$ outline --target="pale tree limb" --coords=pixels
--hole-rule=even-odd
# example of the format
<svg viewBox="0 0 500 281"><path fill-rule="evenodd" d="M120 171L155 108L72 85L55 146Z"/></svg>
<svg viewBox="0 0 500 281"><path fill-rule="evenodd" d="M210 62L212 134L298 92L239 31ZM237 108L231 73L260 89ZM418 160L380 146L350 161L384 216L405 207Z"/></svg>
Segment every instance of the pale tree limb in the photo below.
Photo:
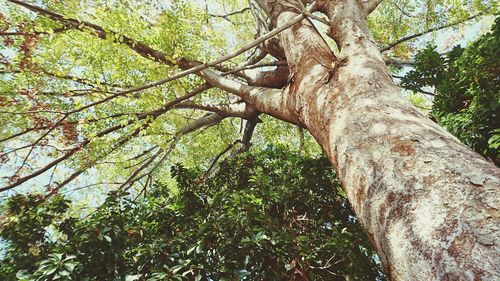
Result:
<svg viewBox="0 0 500 281"><path fill-rule="evenodd" d="M253 52L249 57L245 59L245 62L241 65L239 66L252 65L256 64L266 57L267 53L263 51L260 47L256 47Z"/></svg>
<svg viewBox="0 0 500 281"><path fill-rule="evenodd" d="M390 58L385 58L384 61L386 64L387 65L404 66L412 66L415 64L415 60L414 59L404 60L406 59Z"/></svg>
<svg viewBox="0 0 500 281"><path fill-rule="evenodd" d="M272 25L270 20L258 2L258 0L248 0L251 11L256 23L257 36L260 36L272 30ZM266 42L262 44L259 47L264 53L269 54L279 60L283 60L286 59L285 53L278 39L274 39Z"/></svg>
<svg viewBox="0 0 500 281"><path fill-rule="evenodd" d="M243 133L243 136L241 140L241 147L236 151L231 154L231 158L238 154L240 154L249 150L251 146L251 140L253 136L257 124L262 122L259 118L259 116L257 113L247 120Z"/></svg>
<svg viewBox="0 0 500 281"><path fill-rule="evenodd" d="M301 22L306 16L302 13L294 17L287 23L265 34L241 48L231 53L221 57L213 61L201 64L196 62L189 61L185 61L185 59L177 59L178 66L191 67L185 70L166 78L153 82L134 88L119 92L106 98L82 107L77 111L80 111L129 93L140 91L166 83L180 78L190 74L199 72L203 70L206 74L212 72L206 69L233 58L250 49L262 43L295 24ZM105 32L102 28L90 23L80 21L72 19L67 19L60 15L50 11L45 10L17 0L8 0L10 1L25 6L32 10L45 14L54 19L65 21L69 21L73 26L80 22L80 25L75 26L79 28L83 25L101 32ZM212 73L216 75L200 75L204 78L211 84L216 86L221 85L220 78L222 76ZM229 85L243 85L236 82L230 83L226 80L225 80L224 84ZM129 44L133 47L137 47L139 43L135 41ZM310 12L316 7L312 4L306 12ZM231 93L235 93L235 87ZM152 48L144 48L150 50ZM128 41L124 39L123 42Z"/></svg>
<svg viewBox="0 0 500 281"><path fill-rule="evenodd" d="M169 77L134 88L119 92L102 100L95 102L69 112L56 122L55 125L42 135L36 142L41 140L66 119L69 115L108 101L116 97L125 95L129 93L140 91L174 80L192 73L203 71L203 77L211 83L224 89L241 96L243 99L254 100L260 100L264 96L270 97L274 103L269 103L265 101L260 103L262 108L276 106L276 102L280 102L277 98L281 96L281 91L276 91L269 93L270 89L257 88L244 85L223 77L207 69L208 67L217 65L238 55L256 46L305 18L305 14L299 14L293 18L290 22L260 37L238 50L211 62L200 64L188 62L187 65L198 64L194 66ZM83 27L94 29L101 36L105 36L106 32L101 28L90 23L65 18L60 15L31 5L17 0L9 0L12 2L27 7L32 10L49 16L50 18L65 22L69 22L73 27L80 29ZM65 160L85 146L90 143L89 139L82 141L78 147L72 149L67 153L53 161L43 168L27 176L20 178L14 183L0 189L0 191L7 190L43 173L55 165ZM129 125L134 121L130 121L123 125L115 126L98 134L99 137ZM136 49L138 45L134 42L129 44ZM124 38L123 42L129 42L130 40ZM265 111L271 111L270 109Z"/></svg>
<svg viewBox="0 0 500 281"><path fill-rule="evenodd" d="M173 107L179 109L194 109L212 112L225 116L236 117L246 119L253 115L255 115L255 111L249 106L242 102L235 103L229 104L217 104L203 103L201 104L187 101L189 102L183 102Z"/></svg>
<svg viewBox="0 0 500 281"><path fill-rule="evenodd" d="M361 2L365 15L368 15L375 10L382 1L383 0L362 0L359 2Z"/></svg>
<svg viewBox="0 0 500 281"><path fill-rule="evenodd" d="M252 65L245 67L241 67L240 73L244 75L249 85L262 87L275 88L283 88L288 81L289 75L290 74L288 66L286 62L282 61L278 61L273 63L267 63ZM270 70L263 71L259 70L255 70L255 68L266 67L270 66L277 66L277 68Z"/></svg>
<svg viewBox="0 0 500 281"><path fill-rule="evenodd" d="M299 124L299 120L294 118L295 114L286 105L288 96L283 95L283 91L279 89L249 86L224 77L210 70L204 70L200 72L201 76L211 83L214 86L240 97L249 104L250 104L259 112L265 113L294 124ZM284 109L278 111L277 108Z"/></svg>

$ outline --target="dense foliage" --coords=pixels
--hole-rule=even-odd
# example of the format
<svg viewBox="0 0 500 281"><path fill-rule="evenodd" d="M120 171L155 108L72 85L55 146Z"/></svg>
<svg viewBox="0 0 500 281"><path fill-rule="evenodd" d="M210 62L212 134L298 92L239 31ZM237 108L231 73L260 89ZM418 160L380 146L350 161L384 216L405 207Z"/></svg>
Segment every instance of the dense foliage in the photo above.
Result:
<svg viewBox="0 0 500 281"><path fill-rule="evenodd" d="M455 47L450 53L440 54L436 51L436 47L431 45L417 54L415 69L409 72L403 80L403 86L413 90L418 90L424 87L434 87L436 92L431 114L440 124L466 144L487 157L500 164L500 78L500 60L500 16L495 22L491 32L484 35L478 40L465 48Z"/></svg>
<svg viewBox="0 0 500 281"><path fill-rule="evenodd" d="M3 206L5 215L0 235L8 243L7 251L0 263L0 280L16 280L15 276L23 280L118 280L306 280L304 275L313 280L375 280L379 272L373 258L375 254L341 192L333 170L324 168L330 165L326 159L305 158L281 149L271 147L258 154L249 154L223 163L218 173L205 181L201 169L187 169L178 164L171 169L177 184L163 185L159 184L134 196L128 193L110 192L103 205L84 217L78 212L69 212L70 202L61 195L54 196L47 200L38 195L19 195L11 197Z"/></svg>

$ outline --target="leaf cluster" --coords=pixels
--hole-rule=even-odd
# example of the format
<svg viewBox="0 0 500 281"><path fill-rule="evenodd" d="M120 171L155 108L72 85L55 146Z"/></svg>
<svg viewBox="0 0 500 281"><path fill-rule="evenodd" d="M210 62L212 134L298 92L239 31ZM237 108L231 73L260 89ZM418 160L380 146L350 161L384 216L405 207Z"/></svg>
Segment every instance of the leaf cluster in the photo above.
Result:
<svg viewBox="0 0 500 281"><path fill-rule="evenodd" d="M443 55L438 53L435 46L430 45L416 55L416 62L415 69L407 73L402 82L403 86L411 90L417 91L424 87L431 87L435 88L437 95L434 100L431 114L440 124L466 144L478 152L492 159L498 164L500 160L500 131L499 127L500 121L500 64L498 60L500 53L500 17L497 17L491 31L465 48L457 46L450 52Z"/></svg>

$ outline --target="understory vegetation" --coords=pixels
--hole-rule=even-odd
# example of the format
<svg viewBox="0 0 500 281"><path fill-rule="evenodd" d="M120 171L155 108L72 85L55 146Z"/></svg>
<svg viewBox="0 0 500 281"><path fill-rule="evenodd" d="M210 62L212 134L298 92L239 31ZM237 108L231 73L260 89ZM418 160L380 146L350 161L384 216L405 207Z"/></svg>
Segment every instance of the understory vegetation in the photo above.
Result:
<svg viewBox="0 0 500 281"><path fill-rule="evenodd" d="M156 184L134 195L124 192L110 192L101 206L90 212L70 211L71 202L60 194L45 201L42 195L29 194L12 196L4 205L2 212L7 216L2 223L0 235L8 244L6 255L0 262L0 276L2 280L87 280L303 280L304 275L313 280L373 280L381 274L375 259L375 253L351 210L332 169L325 158L307 158L279 147L270 147L260 152L247 154L223 163L218 172L208 179L203 178L204 170L195 168L188 169L178 165L171 168L177 184L173 185Z"/></svg>

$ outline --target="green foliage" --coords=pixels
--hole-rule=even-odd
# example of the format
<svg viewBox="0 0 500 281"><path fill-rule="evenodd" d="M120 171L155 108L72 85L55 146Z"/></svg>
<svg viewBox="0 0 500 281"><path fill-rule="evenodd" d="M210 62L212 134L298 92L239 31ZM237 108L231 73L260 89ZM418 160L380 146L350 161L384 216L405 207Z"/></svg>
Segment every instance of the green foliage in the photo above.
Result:
<svg viewBox="0 0 500 281"><path fill-rule="evenodd" d="M177 182L176 186L156 185L133 196L127 193L110 192L101 207L84 217L69 216L68 203L60 194L45 200L36 195L19 195L9 198L4 206L6 218L0 231L0 237L7 241L7 252L0 264L0 280L16 280L16 275L23 280L164 280L291 280L301 274L307 274L311 280L375 280L380 271L373 259L374 253L345 198L339 195L340 187L326 159L305 158L279 148L271 147L258 154L249 154L223 163L219 171L206 181L200 168L187 169L181 165L173 166L172 172ZM41 250L34 254L30 244Z"/></svg>
<svg viewBox="0 0 500 281"><path fill-rule="evenodd" d="M32 276L28 271L19 271L15 276L20 280L27 280L25 281L34 280L74 280L78 277L76 273L80 262L75 261L76 256L72 255L58 254L49 254L48 259L41 261L37 269Z"/></svg>
<svg viewBox="0 0 500 281"><path fill-rule="evenodd" d="M500 160L499 140L500 108L500 64L498 59L500 55L500 16L495 22L491 32L486 34L466 48L456 47L450 52L444 55L438 53L435 46L429 46L416 55L416 68L408 73L403 80L403 86L412 90L417 90L423 87L434 87L437 94L435 98L431 114L443 126L462 141L480 153L492 159L498 164Z"/></svg>

